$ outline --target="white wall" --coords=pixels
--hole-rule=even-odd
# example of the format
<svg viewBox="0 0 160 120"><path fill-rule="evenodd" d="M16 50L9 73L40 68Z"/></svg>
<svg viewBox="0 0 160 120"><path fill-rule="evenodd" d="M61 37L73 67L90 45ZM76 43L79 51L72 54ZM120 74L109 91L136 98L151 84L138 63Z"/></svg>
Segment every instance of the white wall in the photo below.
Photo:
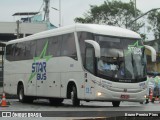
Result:
<svg viewBox="0 0 160 120"><path fill-rule="evenodd" d="M20 26L20 33L24 34L22 33L28 34L32 34L46 30L47 30L47 24L45 23L20 23L19 28ZM12 33L10 34L14 33L12 34L16 33L17 26L16 22L0 22L0 33Z"/></svg>

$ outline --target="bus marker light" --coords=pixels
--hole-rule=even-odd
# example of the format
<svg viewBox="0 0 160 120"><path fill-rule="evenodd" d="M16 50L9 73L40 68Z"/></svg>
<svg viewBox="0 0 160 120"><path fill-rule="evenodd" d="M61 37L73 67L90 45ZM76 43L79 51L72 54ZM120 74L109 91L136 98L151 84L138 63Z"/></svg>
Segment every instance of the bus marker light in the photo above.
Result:
<svg viewBox="0 0 160 120"><path fill-rule="evenodd" d="M145 95L144 98L147 98L147 95Z"/></svg>
<svg viewBox="0 0 160 120"><path fill-rule="evenodd" d="M100 92L98 92L97 95L100 96L103 94Z"/></svg>
<svg viewBox="0 0 160 120"><path fill-rule="evenodd" d="M81 88L84 88L84 85L81 85Z"/></svg>

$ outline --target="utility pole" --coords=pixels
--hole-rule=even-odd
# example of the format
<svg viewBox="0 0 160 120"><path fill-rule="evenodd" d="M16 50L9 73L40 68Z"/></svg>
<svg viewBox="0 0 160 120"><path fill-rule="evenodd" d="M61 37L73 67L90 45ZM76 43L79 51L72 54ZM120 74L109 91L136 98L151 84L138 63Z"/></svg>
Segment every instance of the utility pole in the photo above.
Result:
<svg viewBox="0 0 160 120"><path fill-rule="evenodd" d="M135 20L137 18L136 9L137 9L136 6L136 0L134 2L134 8L135 16L134 14ZM137 22L135 21L134 28L136 31L136 24Z"/></svg>
<svg viewBox="0 0 160 120"><path fill-rule="evenodd" d="M58 9L54 7L50 7L53 9L59 12L59 27L61 27L61 20L62 22L61 17L61 0L59 0L59 9Z"/></svg>
<svg viewBox="0 0 160 120"><path fill-rule="evenodd" d="M19 39L19 31L20 31L19 27L20 21L18 20L16 21L17 25L17 30L16 28L17 35L17 39Z"/></svg>
<svg viewBox="0 0 160 120"><path fill-rule="evenodd" d="M59 27L61 27L61 0L59 0Z"/></svg>
<svg viewBox="0 0 160 120"><path fill-rule="evenodd" d="M127 24L130 26L139 19L144 16L153 11L159 10L160 8L156 8L152 9L148 11L140 16L137 17L137 18Z"/></svg>
<svg viewBox="0 0 160 120"><path fill-rule="evenodd" d="M44 21L45 19L48 23L49 21L49 10L50 4L50 0L44 0L45 4L44 11Z"/></svg>

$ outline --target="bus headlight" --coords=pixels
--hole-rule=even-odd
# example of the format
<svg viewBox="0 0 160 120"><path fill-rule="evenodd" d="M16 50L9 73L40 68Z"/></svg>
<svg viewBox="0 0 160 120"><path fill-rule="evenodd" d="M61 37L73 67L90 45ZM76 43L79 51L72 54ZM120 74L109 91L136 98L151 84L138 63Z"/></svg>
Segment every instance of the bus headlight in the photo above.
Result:
<svg viewBox="0 0 160 120"><path fill-rule="evenodd" d="M103 94L100 92L98 92L97 95L100 96Z"/></svg>

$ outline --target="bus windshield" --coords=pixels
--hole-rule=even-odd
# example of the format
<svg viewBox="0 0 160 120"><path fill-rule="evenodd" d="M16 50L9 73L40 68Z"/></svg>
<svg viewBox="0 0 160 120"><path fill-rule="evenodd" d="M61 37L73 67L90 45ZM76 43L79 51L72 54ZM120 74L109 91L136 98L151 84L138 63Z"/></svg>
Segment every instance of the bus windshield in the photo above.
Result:
<svg viewBox="0 0 160 120"><path fill-rule="evenodd" d="M146 78L146 57L144 53L144 48L142 44L141 40L136 39L124 38L117 38L104 36L98 35L95 38L96 40L99 44L101 48L101 56L97 61L97 75L100 77L115 81L120 82L137 82L144 81Z"/></svg>

